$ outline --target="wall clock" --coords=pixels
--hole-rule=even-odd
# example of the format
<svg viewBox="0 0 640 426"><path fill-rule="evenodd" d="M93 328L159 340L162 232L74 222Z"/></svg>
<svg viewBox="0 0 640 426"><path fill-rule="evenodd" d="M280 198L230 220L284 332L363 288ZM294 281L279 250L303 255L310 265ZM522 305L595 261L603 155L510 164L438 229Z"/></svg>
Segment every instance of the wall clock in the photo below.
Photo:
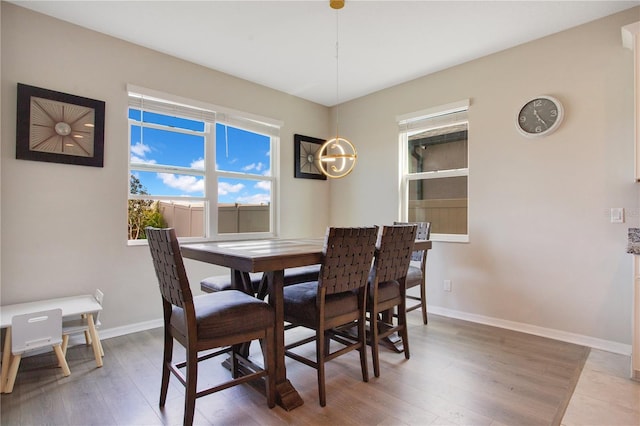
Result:
<svg viewBox="0 0 640 426"><path fill-rule="evenodd" d="M524 104L524 106L520 109L516 118L516 126L520 133L528 137L541 137L549 134L555 131L561 125L564 115L564 110L560 101L554 97L548 96L538 96Z"/></svg>
<svg viewBox="0 0 640 426"><path fill-rule="evenodd" d="M298 178L302 178L326 180L327 178L325 174L323 174L318 166L318 161L317 156L319 149L326 140L295 134L294 137L294 177Z"/></svg>
<svg viewBox="0 0 640 426"><path fill-rule="evenodd" d="M20 159L81 165L103 167L104 141L104 124L105 102L18 83L17 94L16 158Z"/></svg>

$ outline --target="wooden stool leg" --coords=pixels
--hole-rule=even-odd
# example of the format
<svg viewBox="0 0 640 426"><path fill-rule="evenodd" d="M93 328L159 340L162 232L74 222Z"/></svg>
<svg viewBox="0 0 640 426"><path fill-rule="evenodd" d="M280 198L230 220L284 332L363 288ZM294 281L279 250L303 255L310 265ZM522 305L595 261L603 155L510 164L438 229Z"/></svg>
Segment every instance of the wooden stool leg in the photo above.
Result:
<svg viewBox="0 0 640 426"><path fill-rule="evenodd" d="M21 354L17 354L19 355L14 355L9 370L8 377L5 390L5 393L11 393L13 389L15 382L19 366L21 359Z"/></svg>
<svg viewBox="0 0 640 426"><path fill-rule="evenodd" d="M87 319L90 333L92 341L92 345L97 367L102 367L103 365L100 340L99 340L95 326L92 314L88 314Z"/></svg>
<svg viewBox="0 0 640 426"><path fill-rule="evenodd" d="M62 368L63 374L65 377L70 375L70 370L67 363L66 359L64 355L60 344L56 344L58 345L53 345L53 348L57 357L60 367Z"/></svg>
<svg viewBox="0 0 640 426"><path fill-rule="evenodd" d="M4 347L3 351L1 372L0 379L0 391L1 393L5 392L6 384L8 376L9 367L11 362L12 353L11 348L11 327L7 327L5 337Z"/></svg>
<svg viewBox="0 0 640 426"><path fill-rule="evenodd" d="M62 344L61 348L64 355L66 358L67 348L68 348L69 336L68 334L64 334L62 337Z"/></svg>

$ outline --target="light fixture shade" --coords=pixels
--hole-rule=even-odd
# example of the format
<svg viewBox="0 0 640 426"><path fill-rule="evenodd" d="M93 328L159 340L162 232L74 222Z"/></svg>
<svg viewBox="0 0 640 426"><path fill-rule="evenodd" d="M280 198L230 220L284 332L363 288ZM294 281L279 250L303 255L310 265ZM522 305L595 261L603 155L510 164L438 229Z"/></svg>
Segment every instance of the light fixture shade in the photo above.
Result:
<svg viewBox="0 0 640 426"><path fill-rule="evenodd" d="M336 137L325 142L318 150L318 167L322 173L331 178L341 178L349 174L353 169L356 163L357 157L357 153L353 144L345 138L340 137Z"/></svg>

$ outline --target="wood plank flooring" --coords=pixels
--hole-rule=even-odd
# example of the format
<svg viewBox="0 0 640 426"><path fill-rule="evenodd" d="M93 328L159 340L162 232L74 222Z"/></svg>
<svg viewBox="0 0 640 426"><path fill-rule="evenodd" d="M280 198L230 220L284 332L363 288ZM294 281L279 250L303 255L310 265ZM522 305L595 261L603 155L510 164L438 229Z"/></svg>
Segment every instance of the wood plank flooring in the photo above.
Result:
<svg viewBox="0 0 640 426"><path fill-rule="evenodd" d="M303 406L288 412L279 407L269 410L264 397L253 387L245 385L197 399L195 424L284 425L411 425L559 425L589 352L588 348L517 332L431 315L427 327L420 322L420 315L409 314L411 360L385 349L381 349L381 377L362 382L357 353L350 353L327 364L327 408L319 407L315 370L287 358L288 376L305 401ZM82 345L70 348L67 357L72 374L63 378L53 355L45 354L23 360L13 393L1 395L1 424L6 425L144 425L181 424L183 413L183 387L172 377L166 407L161 411L158 406L162 349L162 330L156 329L102 341L105 351L104 368L96 368L91 349ZM202 368L200 378L202 387L229 373L215 360ZM576 404L575 413L570 405L564 425L588 424L581 415L586 412ZM582 383L582 378L576 392L581 399L596 398L597 386ZM632 406L634 393L624 401ZM635 419L632 413L620 421ZM620 392L627 396L628 389L622 386ZM600 374L594 366L589 375ZM612 393L611 398L625 399ZM370 375L373 375L369 352ZM601 406L609 401L600 399ZM258 355L257 345L251 345Z"/></svg>

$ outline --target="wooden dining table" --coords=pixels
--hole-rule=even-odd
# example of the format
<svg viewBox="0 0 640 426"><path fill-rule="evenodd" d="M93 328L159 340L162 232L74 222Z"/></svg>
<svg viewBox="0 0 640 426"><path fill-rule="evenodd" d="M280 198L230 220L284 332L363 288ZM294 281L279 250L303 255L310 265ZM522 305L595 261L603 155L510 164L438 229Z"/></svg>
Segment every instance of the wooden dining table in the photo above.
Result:
<svg viewBox="0 0 640 426"><path fill-rule="evenodd" d="M278 404L288 411L293 409L303 404L303 400L287 378L286 374L284 340L284 304L283 299L284 269L312 265L321 263L324 240L320 239L266 239L262 240L192 243L181 244L182 257L230 268L232 281L240 280L242 273L262 272L266 274L268 286L269 303L274 307L276 322L275 328L276 350L276 392ZM415 250L427 250L431 248L431 240L416 240Z"/></svg>

